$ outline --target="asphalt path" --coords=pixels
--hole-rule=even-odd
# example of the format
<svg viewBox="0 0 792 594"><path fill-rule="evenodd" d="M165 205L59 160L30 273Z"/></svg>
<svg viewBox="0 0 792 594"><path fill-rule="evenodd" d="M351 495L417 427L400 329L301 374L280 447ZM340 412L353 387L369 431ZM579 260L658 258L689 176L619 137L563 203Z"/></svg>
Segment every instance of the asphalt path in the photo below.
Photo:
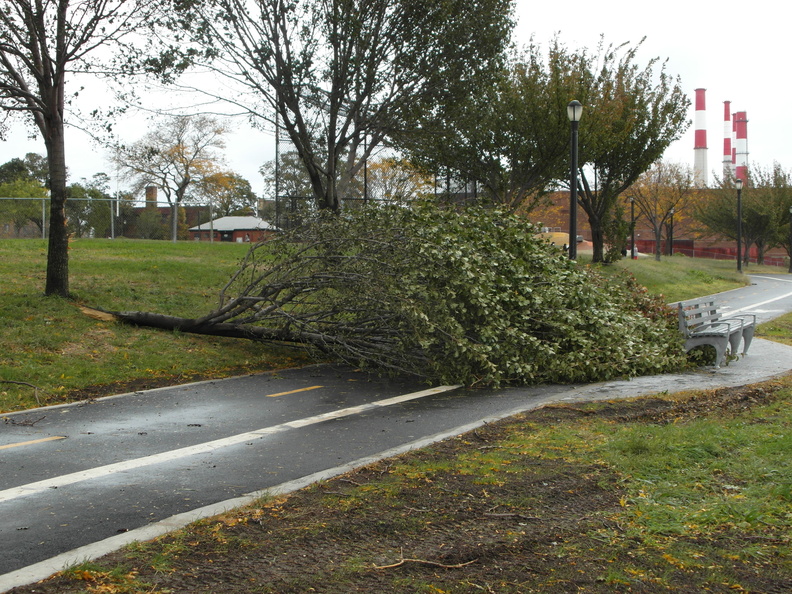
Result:
<svg viewBox="0 0 792 594"><path fill-rule="evenodd" d="M286 492L381 458L414 449L507 416L552 402L612 398L700 387L743 384L766 379L792 369L792 348L756 339L749 356L721 369L579 386L546 386L497 390L470 390L454 386L430 387L409 381L382 380L352 369L320 366L172 387L5 415L0 430L0 591L43 578L65 566L104 554L129 542L151 538L193 520L212 515L267 494ZM755 312L760 323L792 310L792 277L783 274L754 276L752 286L718 295L733 313Z"/></svg>

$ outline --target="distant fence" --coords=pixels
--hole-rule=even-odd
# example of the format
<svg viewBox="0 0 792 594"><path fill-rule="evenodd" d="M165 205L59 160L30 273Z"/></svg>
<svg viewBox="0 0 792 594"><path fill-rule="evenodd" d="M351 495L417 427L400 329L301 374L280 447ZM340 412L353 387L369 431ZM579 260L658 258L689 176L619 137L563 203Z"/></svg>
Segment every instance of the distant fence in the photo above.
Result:
<svg viewBox="0 0 792 594"><path fill-rule="evenodd" d="M142 237L138 232L139 216L152 208L160 213L162 225L171 214L171 206L164 202L148 203L144 201L112 198L70 198L66 202L66 212L70 227L70 231L80 237L104 237L113 238L117 236ZM48 237L50 198L0 197L0 238L10 239L23 238ZM185 217L186 226L194 226L207 221L212 217L212 206L206 203L196 203L184 201L179 206Z"/></svg>
<svg viewBox="0 0 792 594"><path fill-rule="evenodd" d="M724 250L720 248L714 248L694 249L682 248L678 249L674 247L674 254L682 254L686 256L698 258L722 260L736 260L736 251ZM790 264L787 256L765 255L763 265L773 266L786 267ZM749 256L748 261L753 263L757 263L757 257L753 254Z"/></svg>
<svg viewBox="0 0 792 594"><path fill-rule="evenodd" d="M673 253L698 258L720 260L731 260L736 261L736 247L718 247L714 246L706 247L696 247L694 240L674 240L673 245ZM765 255L763 265L787 267L789 263L789 257L775 253ZM651 240L637 240L636 245L640 253L655 254L655 242ZM752 247L748 261L757 264L756 250ZM665 239L660 246L664 255L668 254L668 246Z"/></svg>

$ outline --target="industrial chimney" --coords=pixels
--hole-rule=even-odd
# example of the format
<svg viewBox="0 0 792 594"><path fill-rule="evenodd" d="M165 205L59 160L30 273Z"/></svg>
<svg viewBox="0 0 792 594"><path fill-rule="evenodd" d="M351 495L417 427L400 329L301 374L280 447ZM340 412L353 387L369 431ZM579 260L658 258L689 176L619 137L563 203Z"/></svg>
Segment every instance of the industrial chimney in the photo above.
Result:
<svg viewBox="0 0 792 594"><path fill-rule="evenodd" d="M706 89L699 88L695 90L695 134L694 157L694 180L697 187L705 187L708 185L707 162L707 141L706 118L706 102L705 97Z"/></svg>
<svg viewBox="0 0 792 594"><path fill-rule="evenodd" d="M145 194L146 208L156 208L157 204L157 186L151 185L145 187Z"/></svg>
<svg viewBox="0 0 792 594"><path fill-rule="evenodd" d="M734 114L735 121L734 122L736 142L735 151L735 177L742 180L746 184L748 181L748 157L747 134L747 112L741 111Z"/></svg>
<svg viewBox="0 0 792 594"><path fill-rule="evenodd" d="M730 179L734 177L734 170L732 150L732 134L733 130L730 107L731 101L724 101L724 128L723 147L722 174L724 179Z"/></svg>

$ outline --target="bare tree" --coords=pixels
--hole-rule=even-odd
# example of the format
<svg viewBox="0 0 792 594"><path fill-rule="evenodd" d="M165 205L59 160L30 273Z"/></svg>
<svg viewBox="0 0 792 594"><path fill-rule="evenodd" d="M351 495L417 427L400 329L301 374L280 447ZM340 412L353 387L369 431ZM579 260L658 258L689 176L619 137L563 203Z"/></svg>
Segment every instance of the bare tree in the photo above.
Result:
<svg viewBox="0 0 792 594"><path fill-rule="evenodd" d="M162 191L171 207L172 240L176 242L178 234L178 208L192 188L199 195L204 181L218 174L221 157L218 151L225 147L223 136L227 130L217 119L207 116L170 117L158 127L130 146L118 146L112 158L124 177L133 182L135 191L140 191L147 186L154 185Z"/></svg>
<svg viewBox="0 0 792 594"><path fill-rule="evenodd" d="M69 296L68 237L65 208L67 175L64 129L68 104L66 85L68 77L79 69L88 70L92 55L106 52L107 48L124 42L131 33L152 22L163 0L0 0L0 107L5 115L19 113L28 116L43 138L46 147L51 201L49 243L45 294Z"/></svg>

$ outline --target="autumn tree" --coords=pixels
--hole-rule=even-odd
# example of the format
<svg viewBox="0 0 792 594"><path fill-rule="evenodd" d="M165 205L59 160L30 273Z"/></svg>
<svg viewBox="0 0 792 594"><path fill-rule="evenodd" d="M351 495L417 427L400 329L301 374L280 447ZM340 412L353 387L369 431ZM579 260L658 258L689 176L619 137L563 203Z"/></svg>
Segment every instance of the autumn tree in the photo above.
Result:
<svg viewBox="0 0 792 594"><path fill-rule="evenodd" d="M157 128L130 146L118 145L112 157L122 176L133 184L134 191L139 192L149 185L156 186L165 197L171 208L171 239L176 242L178 235L178 207L192 191L199 199L203 181L218 173L221 162L220 150L225 147L223 136L228 130L219 120L208 116L195 116L171 117L161 122Z"/></svg>
<svg viewBox="0 0 792 594"><path fill-rule="evenodd" d="M695 194L692 171L688 166L682 164L663 161L657 161L651 169L642 174L635 183L629 189L626 194L635 204L639 211L653 231L655 242L655 259L660 262L662 253L662 236L664 227L672 217L680 217L685 215L691 208Z"/></svg>
<svg viewBox="0 0 792 594"><path fill-rule="evenodd" d="M197 46L184 51L192 61L200 61L227 81L223 86L242 90L231 97L214 94L220 99L230 99L260 123L277 119L304 164L317 208L338 211L344 198L342 189L357 175L365 161L392 131L410 129L417 112L448 104L485 86L492 71L499 67L512 25L512 0L331 0L320 2L312 0L253 0L211 0L181 3L184 10L175 15L183 36L191 37ZM162 60L164 67L180 60L170 55Z"/></svg>
<svg viewBox="0 0 792 594"><path fill-rule="evenodd" d="M65 208L67 177L65 137L64 133L69 103L77 91L70 96L66 81L77 72L91 69L92 58L109 56L108 50L126 44L131 34L156 21L154 16L163 4L163 0L0 0L0 108L5 115L18 114L28 118L38 131L46 146L50 197L49 237L45 294L69 296L68 233Z"/></svg>
<svg viewBox="0 0 792 594"><path fill-rule="evenodd" d="M433 189L432 180L406 160L392 157L382 157L371 161L367 164L365 172L365 180L361 172L356 179L360 198L363 202L372 200L376 201L405 204L413 200L424 199L432 195Z"/></svg>
<svg viewBox="0 0 792 594"><path fill-rule="evenodd" d="M250 182L236 173L228 171L220 171L206 176L200 182L198 190L209 202L217 216L228 216L245 212L256 211L257 203L257 197L253 191Z"/></svg>

